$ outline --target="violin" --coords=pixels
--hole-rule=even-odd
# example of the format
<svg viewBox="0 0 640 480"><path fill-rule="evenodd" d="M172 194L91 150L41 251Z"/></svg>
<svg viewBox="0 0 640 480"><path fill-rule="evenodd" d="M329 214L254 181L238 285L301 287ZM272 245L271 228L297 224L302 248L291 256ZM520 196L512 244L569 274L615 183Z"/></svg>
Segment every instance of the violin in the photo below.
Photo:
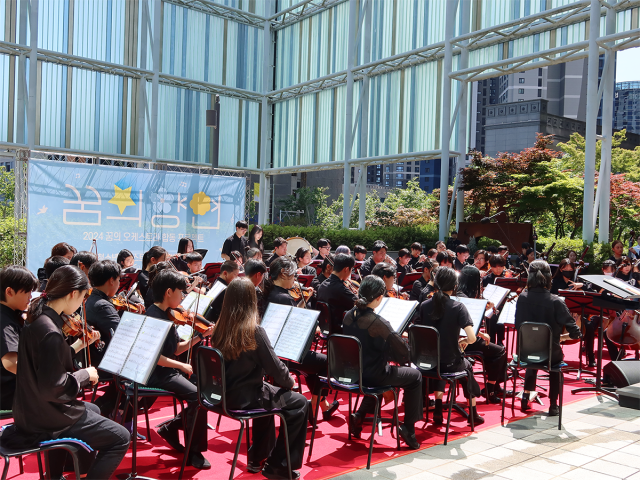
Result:
<svg viewBox="0 0 640 480"><path fill-rule="evenodd" d="M287 291L298 305L302 302L305 307L307 303L312 296L311 291L307 290L303 290L301 286L296 282L292 288Z"/></svg>
<svg viewBox="0 0 640 480"><path fill-rule="evenodd" d="M343 283L354 295L358 295L359 287L360 286L359 282L349 279L343 281Z"/></svg>
<svg viewBox="0 0 640 480"><path fill-rule="evenodd" d="M143 304L130 302L123 296L117 296L110 299L117 311L126 311L138 314L145 314L146 310Z"/></svg>
<svg viewBox="0 0 640 480"><path fill-rule="evenodd" d="M67 336L76 337L81 336L87 339L87 343L93 344L98 351L102 350L106 344L100 339L100 332L96 330L87 323L82 321L82 320L78 314L67 315L63 313L61 316L64 322L62 329L63 334Z"/></svg>
<svg viewBox="0 0 640 480"><path fill-rule="evenodd" d="M182 306L175 309L168 309L167 313L171 321L177 326L187 325L193 328L197 333L203 334L208 330L212 323L202 316L194 312L188 312Z"/></svg>

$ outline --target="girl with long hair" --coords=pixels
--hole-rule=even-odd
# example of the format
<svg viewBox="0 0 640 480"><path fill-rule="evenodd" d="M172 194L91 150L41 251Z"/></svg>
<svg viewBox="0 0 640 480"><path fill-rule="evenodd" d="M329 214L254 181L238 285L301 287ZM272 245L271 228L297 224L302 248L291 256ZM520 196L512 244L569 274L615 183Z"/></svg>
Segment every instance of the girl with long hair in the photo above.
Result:
<svg viewBox="0 0 640 480"><path fill-rule="evenodd" d="M138 288L141 298L146 298L149 287L149 276L151 268L158 263L167 261L168 257L168 253L162 246L153 246L151 249L144 253L142 261L142 269L139 273L138 278Z"/></svg>
<svg viewBox="0 0 640 480"><path fill-rule="evenodd" d="M280 425L280 432L276 442L274 416L253 420L252 441L248 451L248 471L255 473L261 470L266 478L289 479L286 458L284 427L288 430L291 464L292 471L302 467L305 444L308 401L303 395L290 391L295 383L287 367L276 355L265 331L259 324L255 286L248 278L236 278L229 284L220 315L211 338L212 345L221 352L225 360L226 386L226 399L228 408L245 410L254 408L281 409L284 415L286 425ZM263 381L264 372L272 378L280 388ZM293 478L299 478L299 472L293 471Z"/></svg>
<svg viewBox="0 0 640 480"><path fill-rule="evenodd" d="M42 295L31 302L27 316L28 327L22 330L18 352L17 386L13 406L14 428L4 432L2 436L3 445L9 447L13 445L36 445L42 441L63 437L75 438L84 441L98 453L89 468L86 477L93 479L109 479L128 450L130 435L126 428L102 416L97 406L77 399L80 391L99 381L96 368L92 366L78 370L74 367L73 356L88 346L82 339L76 340L71 346L66 342L63 330L66 315L72 315L82 304L90 286L86 275L75 266L66 265L59 268L52 274ZM60 478L64 462L58 456L49 474L50 478ZM92 461L82 455L83 464Z"/></svg>
<svg viewBox="0 0 640 480"><path fill-rule="evenodd" d="M262 237L263 237L263 228L259 225L254 225L251 230L249 234L248 240L248 244L249 248L257 248L260 252L262 256L264 253L264 245Z"/></svg>
<svg viewBox="0 0 640 480"><path fill-rule="evenodd" d="M480 388L474 377L472 366L462 353L467 345L474 344L477 340L473 327L473 322L466 307L461 303L450 298L456 292L457 284L457 274L453 269L445 267L439 267L434 280L434 288L435 292L432 298L425 301L420 308L420 324L434 327L438 330L440 337L440 369L442 373L451 373L464 371L468 373L467 377L460 380L465 396L469 401L470 412L469 419L473 416L474 425L484 424L484 418L477 413L476 406L476 399L480 394ZM445 381L434 381L434 388L436 401L433 421L436 426L443 423L442 402ZM461 339L460 334L462 328L467 336Z"/></svg>

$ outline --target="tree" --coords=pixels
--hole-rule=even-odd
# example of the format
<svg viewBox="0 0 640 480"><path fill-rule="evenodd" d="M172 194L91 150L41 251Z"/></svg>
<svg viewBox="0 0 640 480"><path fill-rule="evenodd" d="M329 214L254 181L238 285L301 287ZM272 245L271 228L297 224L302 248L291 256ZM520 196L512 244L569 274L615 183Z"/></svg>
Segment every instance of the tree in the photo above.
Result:
<svg viewBox="0 0 640 480"><path fill-rule="evenodd" d="M318 225L327 228L341 228L343 219L343 196L341 193L337 199L329 205L325 205L319 208L318 213ZM382 203L376 190L366 193L365 202L365 220L368 225L376 216L381 204ZM359 223L359 207L360 199L358 195L353 205L350 220L350 228L357 228ZM350 195L350 203L354 200Z"/></svg>
<svg viewBox="0 0 640 480"><path fill-rule="evenodd" d="M297 211L302 210L304 213L307 225L316 225L318 220L317 216L318 209L326 206L326 202L329 197L326 193L327 187L321 187L311 188L309 187L303 187L294 191L294 193L284 198L279 203L283 210Z"/></svg>
<svg viewBox="0 0 640 480"><path fill-rule="evenodd" d="M640 227L640 210L637 205L640 205L640 183L630 181L626 179L626 174L611 175L611 183L610 188L611 192L610 215L610 238L615 238L620 239L625 231L630 230L638 231Z"/></svg>
<svg viewBox="0 0 640 480"><path fill-rule="evenodd" d="M384 202L384 208L393 211L401 207L420 210L424 209L428 209L433 206L434 198L421 188L417 179L412 179L407 184L406 188L403 189L397 188L391 191L387 196Z"/></svg>
<svg viewBox="0 0 640 480"><path fill-rule="evenodd" d="M7 216L12 215L14 201L15 199L15 173L12 171L7 171L3 170L0 174L0 211L3 219L7 217Z"/></svg>

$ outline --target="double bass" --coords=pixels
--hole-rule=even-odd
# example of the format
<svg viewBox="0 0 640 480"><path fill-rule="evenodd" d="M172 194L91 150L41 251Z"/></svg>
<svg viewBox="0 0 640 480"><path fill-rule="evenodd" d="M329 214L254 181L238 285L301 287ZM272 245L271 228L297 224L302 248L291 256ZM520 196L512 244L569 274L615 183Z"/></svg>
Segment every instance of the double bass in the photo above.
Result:
<svg viewBox="0 0 640 480"><path fill-rule="evenodd" d="M614 343L619 346L623 346L638 351L640 348L640 310L625 310L610 323L605 332L608 338Z"/></svg>

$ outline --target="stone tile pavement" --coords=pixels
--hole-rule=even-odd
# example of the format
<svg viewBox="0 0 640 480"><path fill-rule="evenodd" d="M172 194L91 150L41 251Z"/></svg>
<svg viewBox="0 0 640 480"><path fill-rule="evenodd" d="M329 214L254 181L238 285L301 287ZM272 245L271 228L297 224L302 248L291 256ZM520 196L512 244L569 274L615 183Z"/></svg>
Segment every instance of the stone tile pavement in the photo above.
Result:
<svg viewBox="0 0 640 480"><path fill-rule="evenodd" d="M447 446L439 445L372 466L371 470L362 469L337 477L342 480L358 480L376 478L382 480L419 479L440 480L444 479L459 480L616 480L620 479L640 480L640 411L619 407L616 401L607 397L592 396L580 401L566 405L563 410L563 430L557 430L557 417L547 417L539 414L516 422L482 431L468 437L449 442Z"/></svg>

